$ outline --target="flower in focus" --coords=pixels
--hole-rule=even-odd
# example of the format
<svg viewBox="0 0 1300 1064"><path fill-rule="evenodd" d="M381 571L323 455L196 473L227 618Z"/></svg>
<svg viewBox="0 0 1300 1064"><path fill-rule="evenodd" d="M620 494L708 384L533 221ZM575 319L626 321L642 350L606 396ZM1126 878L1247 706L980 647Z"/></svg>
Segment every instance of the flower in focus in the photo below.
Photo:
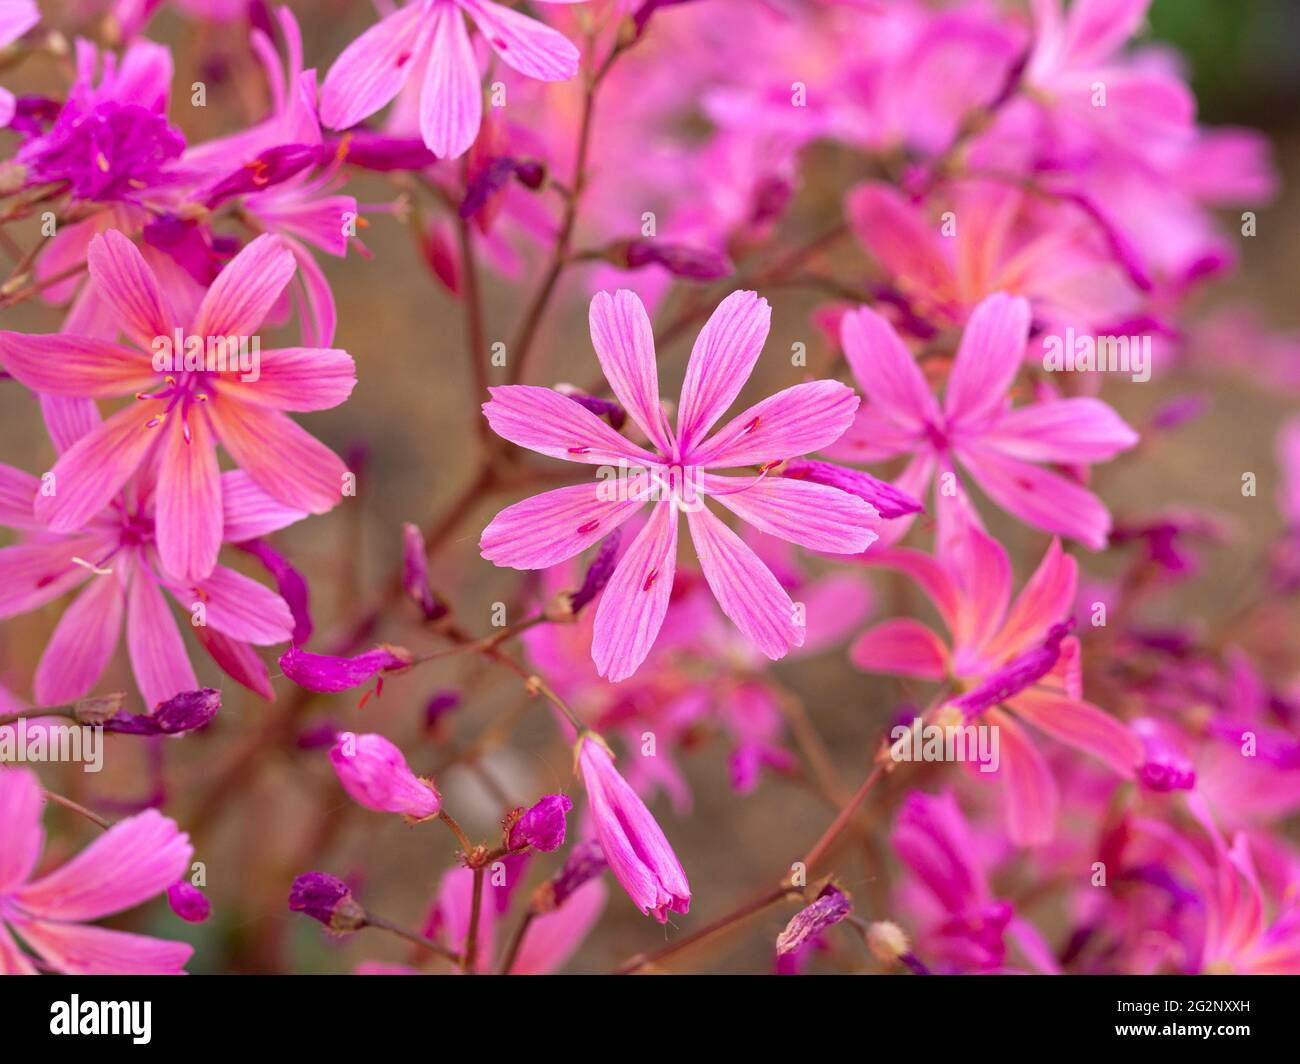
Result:
<svg viewBox="0 0 1300 1064"><path fill-rule="evenodd" d="M597 294L590 307L592 341L613 393L655 450L636 445L568 396L547 388L519 386L494 387L484 411L494 431L511 442L549 456L632 473L627 478L561 488L524 500L499 513L480 536L481 553L496 564L521 569L547 568L574 557L653 501L651 516L623 556L605 588L596 614L592 655L600 674L615 682L631 676L646 658L663 624L676 570L678 515L684 511L704 576L724 613L768 658L777 659L805 640L805 624L789 595L743 540L713 514L703 500L710 497L754 527L807 548L828 553L860 554L876 537L877 511L863 499L826 484L767 475L781 461L829 446L848 426L859 401L850 388L833 380L812 381L790 387L748 408L711 436L709 432L735 399L758 360L770 325L770 307L753 292L734 292L719 305L697 338L686 373L674 432L660 404L653 334L645 307L635 294L624 291ZM706 470L761 465L761 470L746 477L721 476Z"/></svg>
<svg viewBox="0 0 1300 1064"><path fill-rule="evenodd" d="M375 734L358 734L343 732L330 752L330 760L344 790L359 804L374 811L397 813L418 821L437 816L441 809L441 797L431 782L418 778L413 774L400 750L385 737Z"/></svg>

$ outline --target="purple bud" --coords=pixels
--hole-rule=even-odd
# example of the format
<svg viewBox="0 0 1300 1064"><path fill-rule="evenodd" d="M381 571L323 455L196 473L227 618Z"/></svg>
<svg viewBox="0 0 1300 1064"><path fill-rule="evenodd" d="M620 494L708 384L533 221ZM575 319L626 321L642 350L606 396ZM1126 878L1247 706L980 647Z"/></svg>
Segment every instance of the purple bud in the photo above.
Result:
<svg viewBox="0 0 1300 1064"><path fill-rule="evenodd" d="M410 665L410 655L404 648L381 646L350 658L320 655L293 648L280 657L279 664L283 674L300 686L316 692L335 693L360 686L382 672L403 670Z"/></svg>
<svg viewBox="0 0 1300 1064"><path fill-rule="evenodd" d="M431 621L445 616L448 610L445 604L439 601L431 589L428 581L427 554L423 537L418 527L410 522L403 525L403 587L420 609L425 619Z"/></svg>
<svg viewBox="0 0 1300 1064"><path fill-rule="evenodd" d="M831 884L827 884L814 902L796 914L777 938L776 947L778 956L794 951L810 939L849 916L852 906L848 897Z"/></svg>
<svg viewBox="0 0 1300 1064"><path fill-rule="evenodd" d="M590 839L574 847L564 865L551 881L542 888L548 903L544 908L558 908L581 887L604 872L608 865L602 848L598 840Z"/></svg>
<svg viewBox="0 0 1300 1064"><path fill-rule="evenodd" d="M341 154L348 165L379 172L388 172L408 170L422 170L437 162L437 158L428 149L419 137L402 138L365 130L357 130L329 143L331 154Z"/></svg>
<svg viewBox="0 0 1300 1064"><path fill-rule="evenodd" d="M208 898L197 888L183 880L173 884L168 888L167 895L169 904L174 913L185 921L193 923L202 923L211 916L211 904Z"/></svg>
<svg viewBox="0 0 1300 1064"><path fill-rule="evenodd" d="M207 205L212 208L233 197L262 191L292 177L313 164L321 157L321 148L315 145L287 144L269 148L218 183L209 195Z"/></svg>
<svg viewBox="0 0 1300 1064"><path fill-rule="evenodd" d="M1151 428L1161 430L1171 430L1199 417L1210 407L1210 398L1202 393L1188 393L1176 397L1160 406L1152 416Z"/></svg>
<svg viewBox="0 0 1300 1064"><path fill-rule="evenodd" d="M559 848L565 840L566 814L574 807L571 799L562 794L546 795L520 816L510 828L506 847L512 850L530 846L542 852L551 852Z"/></svg>
<svg viewBox="0 0 1300 1064"><path fill-rule="evenodd" d="M805 480L837 488L860 498L874 506L882 518L890 519L920 512L925 508L921 502L890 484L863 471L816 460L795 460L789 462L781 475L788 479Z"/></svg>
<svg viewBox="0 0 1300 1064"><path fill-rule="evenodd" d="M714 280L728 276L733 272L732 264L724 254L710 249L656 240L632 240L627 243L622 255L615 255L615 259L623 259L619 264L629 269L636 269L651 265L657 265L666 269L675 276L702 281Z"/></svg>
<svg viewBox="0 0 1300 1064"><path fill-rule="evenodd" d="M121 711L104 723L105 730L113 733L142 735L179 734L201 728L210 722L222 704L220 692L214 689L201 689L179 694L155 707L148 714L128 714Z"/></svg>
<svg viewBox="0 0 1300 1064"><path fill-rule="evenodd" d="M365 925L366 913L353 898L347 885L337 878L321 872L311 872L298 876L293 882L289 899L289 907L291 911L303 913L317 920L332 931L342 933L354 931Z"/></svg>
<svg viewBox="0 0 1300 1064"><path fill-rule="evenodd" d="M582 395L569 395L569 397L599 417L606 416L611 426L616 429L621 429L626 421L626 413L620 405L612 401L592 396Z"/></svg>
<svg viewBox="0 0 1300 1064"><path fill-rule="evenodd" d="M447 716L459 706L461 701L460 693L455 690L449 689L436 692L430 698L425 708L425 724L427 728L435 728L443 717Z"/></svg>
<svg viewBox="0 0 1300 1064"><path fill-rule="evenodd" d="M263 566L276 582L277 589L290 608L294 621L292 640L296 646L308 641L313 631L313 624L310 614L310 594L305 578L288 560L266 541L258 539L239 544L240 549L254 556Z"/></svg>
<svg viewBox="0 0 1300 1064"><path fill-rule="evenodd" d="M612 575L616 565L621 537L621 530L616 528L603 540L585 575L583 585L570 597L570 607L575 615L595 598L608 582Z"/></svg>
<svg viewBox="0 0 1300 1064"><path fill-rule="evenodd" d="M950 702L969 719L1009 698L1040 680L1055 667L1060 655L1060 645L1075 624L1072 620L1053 625L1044 643L1017 656L974 688Z"/></svg>

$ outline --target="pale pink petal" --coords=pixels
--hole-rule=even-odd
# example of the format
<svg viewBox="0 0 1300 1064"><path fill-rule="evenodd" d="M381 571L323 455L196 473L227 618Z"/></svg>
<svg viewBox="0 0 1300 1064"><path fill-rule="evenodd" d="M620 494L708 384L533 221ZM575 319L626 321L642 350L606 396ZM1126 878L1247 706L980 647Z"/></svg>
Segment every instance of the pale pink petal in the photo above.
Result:
<svg viewBox="0 0 1300 1064"><path fill-rule="evenodd" d="M644 305L635 293L621 288L612 296L607 292L597 292L589 307L589 326L592 342L602 369L615 396L633 420L665 456L672 451L660 402L653 329Z"/></svg>
<svg viewBox="0 0 1300 1064"><path fill-rule="evenodd" d="M1058 791L1050 770L1034 743L1006 712L990 709L984 716L985 723L999 729L999 769L993 775L1001 781L1005 789L1002 806L1008 834L1013 842L1021 846L1036 846L1050 841L1054 837L1059 800Z"/></svg>
<svg viewBox="0 0 1300 1064"><path fill-rule="evenodd" d="M695 340L683 383L677 420L679 444L683 457L702 441L712 427L733 403L748 379L761 352L770 329L771 309L767 301L751 291L737 291L725 298L713 312Z"/></svg>
<svg viewBox="0 0 1300 1064"><path fill-rule="evenodd" d="M88 578L89 570L73 562L75 556L93 564L97 559L94 554L102 548L101 541L93 537L84 537L76 539L62 539L52 542L30 542L0 549L0 620L38 608L59 597Z"/></svg>
<svg viewBox="0 0 1300 1064"><path fill-rule="evenodd" d="M476 60L460 7L453 3L442 3L435 6L430 16L432 37L419 102L420 130L426 146L439 158L457 158L466 152L477 138L482 116L482 88Z"/></svg>
<svg viewBox="0 0 1300 1064"><path fill-rule="evenodd" d="M422 51L430 29L427 3L413 2L399 9L373 26L344 49L327 73L320 94L320 119L328 128L347 129L382 108L396 96L412 72L413 63Z"/></svg>
<svg viewBox="0 0 1300 1064"><path fill-rule="evenodd" d="M139 905L164 891L187 871L193 849L186 834L179 831L175 822L152 809L122 820L102 834L76 856L47 875L19 889L14 896L26 913L36 918L64 921L94 920Z"/></svg>
<svg viewBox="0 0 1300 1064"><path fill-rule="evenodd" d="M884 461L901 454L910 453L916 449L918 441L915 431L900 427L872 404L859 407L850 426L839 439L821 450L824 457L847 463L864 464Z"/></svg>
<svg viewBox="0 0 1300 1064"><path fill-rule="evenodd" d="M1093 704L1039 688L1030 688L1017 693L1008 703L1018 716L1064 744L1096 757L1125 779L1132 779L1144 758L1144 747L1138 736L1124 724Z"/></svg>
<svg viewBox="0 0 1300 1064"><path fill-rule="evenodd" d="M291 286L297 309L303 343L309 347L327 347L332 343L337 323L337 312L332 289L325 275L311 253L295 240L287 240L297 262L298 272Z"/></svg>
<svg viewBox="0 0 1300 1064"><path fill-rule="evenodd" d="M293 254L283 239L273 234L263 234L248 244L225 266L204 295L195 316L192 333L201 337L253 337L281 296L297 269Z"/></svg>
<svg viewBox="0 0 1300 1064"><path fill-rule="evenodd" d="M910 618L898 618L883 622L863 632L851 646L849 652L850 660L859 668L865 671L910 676L928 680L942 680L948 673L948 651L940 637L926 626Z"/></svg>
<svg viewBox="0 0 1300 1064"><path fill-rule="evenodd" d="M837 645L861 624L871 612L872 596L869 584L857 575L848 573L830 573L803 586L796 592L805 606L806 636L800 652L804 655L817 653Z"/></svg>
<svg viewBox="0 0 1300 1064"><path fill-rule="evenodd" d="M251 646L206 626L194 628L195 635L216 664L230 677L267 701L275 701L275 691L271 684L268 668Z"/></svg>
<svg viewBox="0 0 1300 1064"><path fill-rule="evenodd" d="M61 455L83 437L103 423L96 402L92 399L40 394L39 398L42 416L52 443L57 453Z"/></svg>
<svg viewBox="0 0 1300 1064"><path fill-rule="evenodd" d="M1104 504L1091 492L1071 480L1033 465L1007 457L993 447L974 442L958 448L958 455L980 488L1000 506L1026 523L1052 533L1076 539L1094 551L1105 547L1111 527L1110 515Z"/></svg>
<svg viewBox="0 0 1300 1064"><path fill-rule="evenodd" d="M795 605L772 573L740 538L702 505L687 512L688 524L702 571L722 610L745 636L766 656L774 660L783 657L792 646L802 646L805 636L805 625L799 618Z"/></svg>
<svg viewBox="0 0 1300 1064"><path fill-rule="evenodd" d="M908 293L930 303L946 305L954 301L956 284L951 265L943 253L937 226L931 224L890 185L867 181L850 190L845 199L845 216L851 228L871 257L882 264L897 284Z"/></svg>
<svg viewBox="0 0 1300 1064"><path fill-rule="evenodd" d="M950 423L966 426L979 424L1003 406L1010 386L1023 362L1030 322L1030 308L1027 300L999 292L985 298L972 312L966 324L947 385L944 406Z"/></svg>
<svg viewBox="0 0 1300 1064"><path fill-rule="evenodd" d="M215 444L209 420L201 409L183 422L179 419L164 423L161 429L163 440L158 453L159 467L156 520L157 545L162 565L168 574L182 580L201 579L213 570L222 539L223 525L221 484Z"/></svg>
<svg viewBox="0 0 1300 1064"><path fill-rule="evenodd" d="M986 648L990 660L1005 661L1028 649L1032 643L1041 642L1049 628L1066 617L1072 609L1077 585L1077 561L1062 551L1059 539L1054 538L1038 567L1018 596L995 638Z"/></svg>
<svg viewBox="0 0 1300 1064"><path fill-rule="evenodd" d="M893 423L899 431L914 434L923 432L927 424L938 425L942 421L939 405L914 358L891 325L875 311L862 307L845 315L841 324L841 340L846 358L855 379L870 403L883 419Z"/></svg>
<svg viewBox="0 0 1300 1064"><path fill-rule="evenodd" d="M543 975L555 973L567 963L599 920L607 901L608 891L603 880L598 878L587 883L572 894L560 908L536 918L529 925L527 933L510 970L511 975Z"/></svg>
<svg viewBox="0 0 1300 1064"><path fill-rule="evenodd" d="M143 352L106 341L66 334L32 335L0 331L0 363L8 373L33 391L74 397L103 398L126 395L147 389L157 381L159 375L153 370L150 357Z"/></svg>
<svg viewBox="0 0 1300 1064"><path fill-rule="evenodd" d="M192 612L194 603L204 603L206 624L234 639L255 645L271 645L288 642L293 632L294 622L290 608L282 597L256 581L225 566L217 565L209 575L192 588L177 587L174 592L183 608Z"/></svg>
<svg viewBox="0 0 1300 1064"><path fill-rule="evenodd" d="M1011 596L1012 576L1010 561L1004 548L991 536L979 528L966 528L948 543L942 560L960 590L957 613L954 619L953 643L956 656L960 658L964 651L980 651L1002 625Z"/></svg>
<svg viewBox="0 0 1300 1064"><path fill-rule="evenodd" d="M329 409L339 405L349 397L356 383L356 364L347 352L339 349L303 347L261 350L255 380L245 380L233 373L218 382L219 391L237 401L272 409L306 412Z"/></svg>
<svg viewBox="0 0 1300 1064"><path fill-rule="evenodd" d="M39 973L27 956L18 946L4 925L0 923L0 975L35 975ZM4 90L0 88L0 103L6 94Z"/></svg>
<svg viewBox="0 0 1300 1064"><path fill-rule="evenodd" d="M40 856L44 841L42 818L43 795L38 778L33 772L20 768L0 769L0 896L7 895L29 878Z"/></svg>
<svg viewBox="0 0 1300 1064"><path fill-rule="evenodd" d="M497 565L521 569L537 569L549 567L573 557L606 536L645 504L645 498L617 499L609 482L602 481L556 489L523 500L501 511L483 531L480 541L481 556Z"/></svg>
<svg viewBox="0 0 1300 1064"><path fill-rule="evenodd" d="M284 506L259 487L245 471L238 470L221 473L222 505L224 528L222 537L225 542L238 543L268 535L304 519L307 515L306 511Z"/></svg>
<svg viewBox="0 0 1300 1064"><path fill-rule="evenodd" d="M73 923L65 924L43 921L14 921L20 934L43 960L59 972L74 975L115 975L180 974L194 950L190 945L136 934Z"/></svg>
<svg viewBox="0 0 1300 1064"><path fill-rule="evenodd" d="M727 424L690 455L689 462L704 467L724 468L783 460L820 450L836 440L850 426L860 398L847 386L832 379L808 382L785 389L750 407Z"/></svg>
<svg viewBox="0 0 1300 1064"><path fill-rule="evenodd" d="M732 477L704 474L701 489L746 522L759 530L813 550L841 554L859 554L876 540L880 518L875 508L858 497L836 488L814 482L773 477L753 478Z"/></svg>
<svg viewBox="0 0 1300 1064"><path fill-rule="evenodd" d="M873 550L864 557L864 561L904 573L917 583L935 606L950 631L954 630L957 622L957 615L961 607L959 589L946 567L932 556L912 548L892 547L886 550Z"/></svg>
<svg viewBox="0 0 1300 1064"><path fill-rule="evenodd" d="M158 282L154 272L134 243L115 228L97 236L91 241L87 256L89 274L98 294L115 312L121 331L143 351L152 351L155 338L170 337L178 322L173 307Z"/></svg>
<svg viewBox="0 0 1300 1064"><path fill-rule="evenodd" d="M285 507L317 514L327 512L342 499L347 471L343 463L334 453L282 413L232 401L223 393L206 407L219 439L235 462L259 486Z"/></svg>
<svg viewBox="0 0 1300 1064"><path fill-rule="evenodd" d="M1063 62L1073 67L1085 67L1107 60L1140 30L1152 0L1075 0L1070 7L1064 30L1063 51Z"/></svg>
<svg viewBox="0 0 1300 1064"><path fill-rule="evenodd" d="M675 574L678 518L676 509L670 502L656 504L640 533L627 550L606 587L598 607L593 627L592 656L600 674L612 682L623 680L635 672L647 656L661 627L668 604Z"/></svg>
<svg viewBox="0 0 1300 1064"><path fill-rule="evenodd" d="M493 49L507 64L526 76L544 81L564 81L577 74L580 58L579 50L561 33L542 23L489 0L456 0L468 13Z"/></svg>
<svg viewBox="0 0 1300 1064"><path fill-rule="evenodd" d="M640 466L656 465L659 461L656 456L632 443L576 401L549 388L516 385L490 388L491 400L483 405L483 411L495 433L508 441L546 455L570 461L596 465L617 464L621 460Z"/></svg>
<svg viewBox="0 0 1300 1064"><path fill-rule="evenodd" d="M34 679L34 695L40 705L56 705L74 701L88 694L99 679L114 653L120 636L124 601L121 582L115 575L95 576L64 613L54 631L39 662Z"/></svg>
<svg viewBox="0 0 1300 1064"><path fill-rule="evenodd" d="M19 530L34 530L42 527L32 514L36 496L40 488L40 481L34 476L11 466L0 464L0 525Z"/></svg>
<svg viewBox="0 0 1300 1064"><path fill-rule="evenodd" d="M133 574L128 593L127 644L134 675L146 707L150 709L182 692L196 690L199 686L174 618L153 576L145 565L140 565Z"/></svg>
<svg viewBox="0 0 1300 1064"><path fill-rule="evenodd" d="M53 469L52 493L37 495L35 513L54 531L71 531L79 528L105 508L163 435L158 426L150 427L148 422L164 411L164 404L154 399L129 404L92 432L79 440L60 457Z"/></svg>
<svg viewBox="0 0 1300 1064"><path fill-rule="evenodd" d="M1110 405L1098 399L1079 397L1033 404L1005 412L981 435L983 441L1013 458L1029 462L1077 464L1107 461L1138 443L1139 435L1123 421Z"/></svg>

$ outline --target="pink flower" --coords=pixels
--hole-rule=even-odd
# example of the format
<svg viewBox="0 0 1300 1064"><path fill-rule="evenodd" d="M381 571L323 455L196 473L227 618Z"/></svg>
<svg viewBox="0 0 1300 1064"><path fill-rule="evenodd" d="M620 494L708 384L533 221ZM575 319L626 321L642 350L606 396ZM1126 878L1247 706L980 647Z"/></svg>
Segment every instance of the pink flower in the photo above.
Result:
<svg viewBox="0 0 1300 1064"><path fill-rule="evenodd" d="M34 0L11 0L0 9L0 47L7 47L19 38L40 21L40 13ZM0 86L0 128L7 127L14 117L16 102L12 93Z"/></svg>
<svg viewBox="0 0 1300 1064"><path fill-rule="evenodd" d="M19 544L0 549L0 619L35 610L69 592L84 587L60 619L37 666L33 687L37 703L51 705L75 700L89 693L110 663L125 624L127 647L134 675L147 708L200 687L164 591L195 621L192 631L226 673L266 698L274 698L266 668L251 647L288 642L295 624L289 607L278 594L232 569L216 564L203 579L185 580L168 573L161 564L156 536L157 494L152 476L137 478L74 532L54 532L31 514L31 501L41 494L38 478L11 467L0 466L5 504L0 505L0 523L27 533ZM305 516L274 501L240 471L229 471L218 476L223 522L219 539L237 542L282 528Z"/></svg>
<svg viewBox="0 0 1300 1064"><path fill-rule="evenodd" d="M223 499L217 455L218 441L254 483L282 505L311 513L325 513L340 500L345 471L341 460L281 412L329 409L345 400L355 384L355 366L346 351L320 348L286 348L261 351L254 371L214 359L213 341L250 341L296 271L294 256L277 237L265 235L254 240L221 271L188 324L181 320L155 274L131 241L114 230L92 240L89 253L90 279L135 348L69 334L34 336L0 332L0 364L35 392L96 399L135 394L137 400L108 418L63 453L52 471L54 491L37 496L36 512L55 533L80 530L111 501L134 472L151 464L157 467L157 548L163 568L182 580L204 579L213 571L223 531ZM163 340L173 348L178 329L184 339L202 339L209 369L174 369Z"/></svg>
<svg viewBox="0 0 1300 1064"><path fill-rule="evenodd" d="M573 802L564 794L546 795L526 811L521 811L519 817L509 828L507 845L512 851L529 846L541 852L552 852L564 844L567 814L572 808Z"/></svg>
<svg viewBox="0 0 1300 1064"><path fill-rule="evenodd" d="M413 774L400 750L385 737L375 734L358 734L343 732L328 756L345 791L359 804L374 811L397 813L419 821L437 816L441 808L440 795L431 782L418 778Z"/></svg>
<svg viewBox="0 0 1300 1064"><path fill-rule="evenodd" d="M636 793L615 768L612 756L602 744L588 737L579 739L579 763L588 796L596 834L612 873L643 914L652 913L660 923L666 922L668 910L684 914L689 910L690 888L683 870L659 825Z"/></svg>
<svg viewBox="0 0 1300 1064"><path fill-rule="evenodd" d="M877 511L861 498L824 484L767 475L780 461L828 446L847 428L859 401L850 388L836 381L812 381L793 386L747 409L711 436L709 432L737 396L758 359L769 328L771 308L753 292L734 292L720 304L697 338L686 373L675 433L661 408L652 329L646 310L637 295L623 289L614 295L599 292L589 308L593 345L616 398L655 448L638 447L572 398L550 389L524 386L494 387L484 412L495 432L514 443L553 457L620 470L628 476L557 489L522 501L499 513L481 535L482 556L499 565L528 570L553 566L591 546L652 501L651 516L626 551L605 588L595 617L592 655L600 674L615 682L634 674L649 652L662 625L674 581L679 511L684 511L705 578L724 612L768 658L777 659L804 641L805 625L788 594L753 551L709 510L702 497L710 497L756 528L813 550L849 554L862 552L876 537ZM763 465L757 474L742 478L711 474L707 469Z"/></svg>
<svg viewBox="0 0 1300 1064"><path fill-rule="evenodd" d="M43 847L41 823L42 792L36 776L27 770L0 769L0 974L37 974L33 959L17 945L10 933L16 933L43 965L63 974L104 975L131 974L179 974L192 952L190 945L87 925L91 921L135 907L167 891L187 869L194 849L173 821L153 809L120 821L69 862L39 878L31 879Z"/></svg>
<svg viewBox="0 0 1300 1064"><path fill-rule="evenodd" d="M360 686L376 676L386 672L403 670L411 665L410 654L401 648L382 646L349 658L316 654L293 647L279 658L279 664L284 675L303 688L317 692L335 693Z"/></svg>
<svg viewBox="0 0 1300 1064"><path fill-rule="evenodd" d="M1029 525L1079 540L1094 550L1105 546L1112 521L1104 504L1077 481L1040 467L1047 463L1082 465L1109 460L1137 443L1138 436L1106 403L1090 398L1057 399L1012 409L1007 396L1023 359L1030 323L1028 301L998 293L983 300L970 315L947 384L943 405L937 401L911 353L885 319L865 306L844 316L842 342L851 370L870 403L860 410L851 429L827 453L836 458L877 461L905 453L912 458L897 484L903 491L920 497L935 473L946 474L962 467L993 501ZM909 519L901 518L890 529L901 534Z"/></svg>
<svg viewBox="0 0 1300 1064"><path fill-rule="evenodd" d="M468 16L499 58L525 76L544 81L564 81L576 75L580 57L577 48L556 30L490 0L414 0L377 23L346 48L328 72L321 90L320 114L325 126L336 129L351 127L392 101L411 77L420 78L419 105L420 128L425 143L438 157L453 158L462 155L476 139L482 116L482 85L474 50L462 16ZM567 3L578 0L549 0Z"/></svg>
<svg viewBox="0 0 1300 1064"><path fill-rule="evenodd" d="M1025 721L1066 745L1095 756L1126 780L1132 778L1145 757L1142 744L1129 728L1081 697L1077 638L1062 638L1061 625L1073 609L1078 567L1055 539L1016 600L1011 602L1012 571L1005 550L984 532L971 528L939 560L909 549L894 548L878 560L911 576L933 602L953 637L951 649L928 626L909 618L890 619L865 631L849 650L852 661L860 668L932 680L952 679L967 693L969 715L999 729L1000 766L994 774L1005 784L1004 811L1011 839L1022 845L1040 844L1054 837L1059 791L1046 761L1019 722ZM953 704L963 708L961 696Z"/></svg>

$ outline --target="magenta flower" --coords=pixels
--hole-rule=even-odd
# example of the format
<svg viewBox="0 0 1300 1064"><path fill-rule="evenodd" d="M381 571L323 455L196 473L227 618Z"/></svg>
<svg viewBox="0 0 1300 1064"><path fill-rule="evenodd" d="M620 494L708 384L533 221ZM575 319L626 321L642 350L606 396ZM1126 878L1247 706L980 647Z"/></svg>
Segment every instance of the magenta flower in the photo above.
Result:
<svg viewBox="0 0 1300 1064"><path fill-rule="evenodd" d="M431 781L420 779L413 774L400 750L382 735L345 733L340 734L329 756L335 771L345 791L359 804L374 811L397 813L415 820L422 820L437 816L441 808L441 798Z"/></svg>
<svg viewBox="0 0 1300 1064"><path fill-rule="evenodd" d="M702 497L710 497L756 528L810 549L830 553L860 554L876 537L877 511L862 499L830 485L767 475L781 461L829 446L848 427L859 400L849 387L833 380L813 381L792 386L748 408L711 436L709 432L738 395L760 355L770 324L770 306L753 292L734 292L719 305L697 338L685 376L675 433L661 408L652 328L643 303L634 293L622 289L613 296L599 292L589 308L592 343L616 398L652 444L653 451L632 443L575 400L551 389L523 386L494 387L484 411L494 431L511 442L552 457L606 467L596 482L561 488L522 501L500 512L481 535L481 555L499 565L522 569L546 568L576 556L653 501L651 515L626 551L605 588L595 618L592 656L601 675L616 682L634 674L649 652L661 627L675 578L678 514L684 511L703 573L725 615L769 658L778 659L805 639L803 617L779 582L743 540L712 513ZM760 472L743 477L720 476L706 470L761 464Z"/></svg>
<svg viewBox="0 0 1300 1064"><path fill-rule="evenodd" d="M151 464L157 467L157 548L163 569L181 580L203 579L213 571L223 531L223 504L217 442L260 488L284 506L312 513L325 513L340 500L346 472L341 460L281 412L329 409L345 400L355 384L355 366L346 351L322 348L261 349L253 360L255 333L295 273L295 258L279 239L268 235L255 239L221 271L188 323L182 322L156 275L130 240L113 230L90 243L90 279L135 348L68 333L40 336L0 331L0 364L34 392L95 399L135 394L137 401L117 412L63 453L51 472L54 490L37 496L35 513L55 532L76 532L104 509L136 470ZM190 341L202 341L202 359L189 361ZM177 335L183 336L186 352L173 354Z"/></svg>
<svg viewBox="0 0 1300 1064"><path fill-rule="evenodd" d="M341 657L316 654L293 647L279 658L279 664L284 675L303 688L318 692L335 693L357 687L378 676L386 672L403 670L411 664L409 653L399 648L382 646L351 657Z"/></svg>
<svg viewBox="0 0 1300 1064"><path fill-rule="evenodd" d="M193 949L188 944L92 926L87 923L137 906L167 891L187 869L194 849L174 822L152 809L121 821L102 834L76 857L40 878L32 879L44 842L41 820L43 796L37 777L26 769L0 769L0 974L37 974L33 959L10 936L15 933L42 965L64 974L100 975L139 974L180 974Z"/></svg>
<svg viewBox="0 0 1300 1064"><path fill-rule="evenodd" d="M1067 398L1011 408L1008 394L1024 357L1030 322L1029 306L1025 299L998 293L983 300L970 315L940 406L910 352L886 320L865 306L844 316L841 339L852 373L868 399L852 426L828 453L835 458L871 462L905 454L912 457L897 484L904 492L921 497L933 476L963 468L994 502L1031 526L1079 540L1092 549L1105 547L1112 520L1104 504L1077 481L1042 468L1043 464L1085 465L1109 460L1137 443L1138 436L1107 404L1093 398ZM893 527L901 532L905 518Z"/></svg>
<svg viewBox="0 0 1300 1064"><path fill-rule="evenodd" d="M329 70L321 90L320 115L325 125L336 130L353 126L394 99L412 76L420 79L419 114L421 134L427 147L441 158L461 156L476 139L482 118L482 87L478 66L463 16L468 16L494 51L508 65L528 77L544 81L564 81L576 75L580 57L577 48L561 34L542 23L489 0L413 0L380 21L347 47ZM548 0L569 4L579 0Z"/></svg>
<svg viewBox="0 0 1300 1064"><path fill-rule="evenodd" d="M599 742L585 736L579 739L579 764L588 795L595 832L612 873L643 914L653 914L660 923L666 922L668 910L684 914L689 910L690 888L684 872L662 830L643 802L614 766L612 754Z"/></svg>
<svg viewBox="0 0 1300 1064"><path fill-rule="evenodd" d="M204 923L211 915L211 902L200 890L184 880L180 880L168 887L167 896L169 905L174 913L185 921L193 923Z"/></svg>
<svg viewBox="0 0 1300 1064"><path fill-rule="evenodd" d="M132 482L77 531L57 533L31 515L31 502L42 490L36 477L0 464L4 504L0 505L0 523L28 533L22 542L0 550L0 620L37 609L71 591L84 587L57 624L35 671L34 692L39 705L74 701L89 693L110 663L125 623L127 647L136 682L148 708L200 687L164 591L190 616L193 633L228 674L266 698L274 698L266 668L251 647L288 642L294 626L291 611L281 596L231 568L216 564L203 579L188 581L173 576L162 567L157 544L157 487L148 476ZM218 477L224 523L218 534L225 541L237 542L285 527L305 516L274 501L241 472L229 471Z"/></svg>
<svg viewBox="0 0 1300 1064"><path fill-rule="evenodd" d="M909 574L931 599L952 636L951 649L929 627L911 618L890 619L865 631L850 649L850 658L859 668L931 680L952 679L963 692L949 705L962 713L958 723L976 718L1000 730L1000 766L994 774L1005 786L1003 806L1010 838L1022 845L1040 844L1054 837L1059 791L1046 761L1018 721L1024 721L1066 745L1096 757L1124 779L1132 779L1144 758L1143 745L1128 727L1082 697L1078 640L1063 631L1074 604L1078 566L1055 539L1016 600L1011 602L1012 571L1005 550L984 532L972 528L939 560L910 549L895 548L879 556L879 562Z"/></svg>
<svg viewBox="0 0 1300 1064"><path fill-rule="evenodd" d="M565 842L566 816L573 806L572 800L562 794L546 795L531 807L521 813L516 821L510 825L508 836L508 847L512 850L530 846L541 852L553 852Z"/></svg>

